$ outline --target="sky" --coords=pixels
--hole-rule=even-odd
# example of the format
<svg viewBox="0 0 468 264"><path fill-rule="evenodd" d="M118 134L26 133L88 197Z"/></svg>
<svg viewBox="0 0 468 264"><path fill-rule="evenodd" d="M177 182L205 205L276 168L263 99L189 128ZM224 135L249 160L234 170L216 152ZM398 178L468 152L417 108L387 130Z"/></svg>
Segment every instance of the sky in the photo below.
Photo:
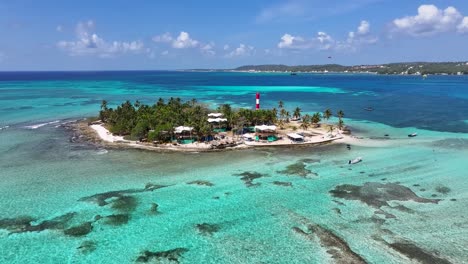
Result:
<svg viewBox="0 0 468 264"><path fill-rule="evenodd" d="M395 62L422 61L468 61L468 0L434 0L430 1L408 0L242 0L230 1L210 0L196 1L178 0L164 1L82 0L78 1L66 0L59 1L43 0L0 0L0 71L55 70L159 70L163 69L232 68L244 65L273 64L302 65L335 63L346 65L375 64Z"/></svg>

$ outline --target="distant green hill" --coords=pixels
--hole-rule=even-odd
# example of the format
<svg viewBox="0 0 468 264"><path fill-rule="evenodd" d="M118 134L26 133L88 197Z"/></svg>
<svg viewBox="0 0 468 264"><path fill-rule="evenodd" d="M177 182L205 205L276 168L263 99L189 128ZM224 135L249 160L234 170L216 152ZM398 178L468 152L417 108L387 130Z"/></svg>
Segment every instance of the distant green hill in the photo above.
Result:
<svg viewBox="0 0 468 264"><path fill-rule="evenodd" d="M292 66L277 64L279 65L248 65L239 67L233 70L240 71L256 71L265 72L269 71L284 72L347 72L354 73L365 72L381 74L412 74L416 75L433 74L444 74L455 75L468 74L468 62L439 62L435 63L427 62L410 62L408 63L396 63L373 65L367 65L345 66L337 64L313 65L304 65Z"/></svg>

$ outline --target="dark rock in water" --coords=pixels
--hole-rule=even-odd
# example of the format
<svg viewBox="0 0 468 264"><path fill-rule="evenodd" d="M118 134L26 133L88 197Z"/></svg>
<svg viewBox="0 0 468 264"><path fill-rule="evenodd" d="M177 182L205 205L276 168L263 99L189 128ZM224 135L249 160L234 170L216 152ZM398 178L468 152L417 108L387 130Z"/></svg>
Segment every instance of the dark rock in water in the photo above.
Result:
<svg viewBox="0 0 468 264"><path fill-rule="evenodd" d="M339 205L340 205L344 206L345 204L343 202L336 200L331 200L334 202L338 204Z"/></svg>
<svg viewBox="0 0 468 264"><path fill-rule="evenodd" d="M153 191L157 189L168 187L167 185L158 185L150 183L149 183L142 189L132 189L116 191L112 191L103 193L100 193L93 195L85 197L79 199L79 201L92 202L97 204L100 206L104 206L110 203L109 199L115 198L119 198L121 197L129 194L133 194L145 192L149 192Z"/></svg>
<svg viewBox="0 0 468 264"><path fill-rule="evenodd" d="M451 264L449 261L436 255L421 248L411 243L407 242L398 242L394 243L387 243L388 246L395 250L411 259L416 260L421 263L434 264Z"/></svg>
<svg viewBox="0 0 468 264"><path fill-rule="evenodd" d="M434 189L439 193L444 194L448 194L451 190L451 189L445 186L438 186Z"/></svg>
<svg viewBox="0 0 468 264"><path fill-rule="evenodd" d="M301 159L299 162L311 164L314 163L319 163L322 161L319 159L305 158L306 159Z"/></svg>
<svg viewBox="0 0 468 264"><path fill-rule="evenodd" d="M101 215L97 215L94 217L94 221L98 221L103 218Z"/></svg>
<svg viewBox="0 0 468 264"><path fill-rule="evenodd" d="M365 172L364 171L360 171L360 174L365 174Z"/></svg>
<svg viewBox="0 0 468 264"><path fill-rule="evenodd" d="M457 201L457 199L453 198L451 199L449 200L451 201Z"/></svg>
<svg viewBox="0 0 468 264"><path fill-rule="evenodd" d="M33 222L37 220L33 218L28 216L23 216L16 218L8 219L4 219L0 220L0 229L4 229L12 233L35 232L40 232L48 229L51 230L61 230L65 229L69 221L74 217L76 213L72 212L64 215L59 216L49 220L45 220L40 223L36 225L32 225L32 221Z"/></svg>
<svg viewBox="0 0 468 264"><path fill-rule="evenodd" d="M320 226L316 224L309 224L307 227L308 232L305 231L297 227L293 227L293 231L299 234L304 236L310 240L315 240L313 236L317 236L320 242L321 246L327 249L327 251L331 256L333 260L332 262L338 264L363 264L368 263L362 257L353 251L345 241L331 231Z"/></svg>
<svg viewBox="0 0 468 264"><path fill-rule="evenodd" d="M383 178L380 180L384 181L388 179L387 178Z"/></svg>
<svg viewBox="0 0 468 264"><path fill-rule="evenodd" d="M151 205L150 212L153 213L157 213L158 211L158 207L160 206L156 203L152 203Z"/></svg>
<svg viewBox="0 0 468 264"><path fill-rule="evenodd" d="M83 241L79 247L77 248L80 252L84 254L88 254L94 251L95 251L96 247L96 243L95 242L90 240L85 240L87 241Z"/></svg>
<svg viewBox="0 0 468 264"><path fill-rule="evenodd" d="M240 176L242 181L244 181L244 182L247 187L258 186L261 184L259 183L253 183L254 180L257 179L264 177L268 177L268 175L267 174L263 174L256 172L244 172L240 174L235 174L235 176Z"/></svg>
<svg viewBox="0 0 468 264"><path fill-rule="evenodd" d="M292 187L292 183L290 182L274 181L273 180L273 184L280 186L291 187Z"/></svg>
<svg viewBox="0 0 468 264"><path fill-rule="evenodd" d="M12 232L16 233L23 232L27 232L22 230L25 230L31 227L31 222L35 221L36 219L32 217L28 216L19 216L21 217L14 218L10 218L0 219L0 229L3 229Z"/></svg>
<svg viewBox="0 0 468 264"><path fill-rule="evenodd" d="M171 250L155 252L149 251L145 251L138 257L136 261L145 263L152 262L158 263L165 260L174 262L179 263L179 259L181 258L183 254L189 251L188 249L184 248L176 248Z"/></svg>
<svg viewBox="0 0 468 264"><path fill-rule="evenodd" d="M421 188L421 189L419 190L423 192L427 190L425 188Z"/></svg>
<svg viewBox="0 0 468 264"><path fill-rule="evenodd" d="M437 194L432 194L431 197L437 197Z"/></svg>
<svg viewBox="0 0 468 264"><path fill-rule="evenodd" d="M218 196L214 196L213 199L218 200L221 198Z"/></svg>
<svg viewBox="0 0 468 264"><path fill-rule="evenodd" d="M448 149L459 150L468 150L468 139L458 138L447 138L449 139L445 139L431 142L431 146L438 148Z"/></svg>
<svg viewBox="0 0 468 264"><path fill-rule="evenodd" d="M64 230L65 235L77 237L86 235L91 232L93 227L91 223L92 222L86 222L76 226Z"/></svg>
<svg viewBox="0 0 468 264"><path fill-rule="evenodd" d="M214 184L208 181L198 180L190 182L189 182L186 184L197 185L202 186L206 186L210 187L214 186Z"/></svg>
<svg viewBox="0 0 468 264"><path fill-rule="evenodd" d="M296 175L305 178L310 174L317 176L317 174L307 169L306 170L306 165L302 162L297 162L293 164L287 166L285 170L279 171L277 172L279 173L289 175Z"/></svg>
<svg viewBox="0 0 468 264"><path fill-rule="evenodd" d="M419 187L421 185L419 184L413 184L414 187Z"/></svg>
<svg viewBox="0 0 468 264"><path fill-rule="evenodd" d="M341 214L341 210L338 208L333 208L333 209L337 214Z"/></svg>
<svg viewBox="0 0 468 264"><path fill-rule="evenodd" d="M409 213L414 213L414 210L411 209L403 205L398 205L391 208L396 209L402 212Z"/></svg>
<svg viewBox="0 0 468 264"><path fill-rule="evenodd" d="M378 210L373 213L378 214L384 215L386 219L395 219L396 217L395 215L391 214L380 209L381 210Z"/></svg>
<svg viewBox="0 0 468 264"><path fill-rule="evenodd" d="M337 186L332 190L330 192L333 196L350 200L358 200L370 206L377 208L384 206L389 206L388 201L405 201L412 200L421 203L438 203L440 199L428 199L419 197L410 189L401 185L393 183L386 183L386 184L374 182L367 182L362 186L358 186L346 184Z"/></svg>
<svg viewBox="0 0 468 264"><path fill-rule="evenodd" d="M204 223L200 224L197 224L196 227L201 234L206 235L212 235L212 234L217 232L220 230L220 226L216 224L213 224Z"/></svg>
<svg viewBox="0 0 468 264"><path fill-rule="evenodd" d="M115 226L119 226L125 224L127 224L130 218L131 217L127 214L113 214L115 215L111 215L104 217L104 224Z"/></svg>
<svg viewBox="0 0 468 264"><path fill-rule="evenodd" d="M128 213L132 212L136 209L137 205L137 200L135 197L131 196L121 196L111 202L111 208L121 212L125 212Z"/></svg>

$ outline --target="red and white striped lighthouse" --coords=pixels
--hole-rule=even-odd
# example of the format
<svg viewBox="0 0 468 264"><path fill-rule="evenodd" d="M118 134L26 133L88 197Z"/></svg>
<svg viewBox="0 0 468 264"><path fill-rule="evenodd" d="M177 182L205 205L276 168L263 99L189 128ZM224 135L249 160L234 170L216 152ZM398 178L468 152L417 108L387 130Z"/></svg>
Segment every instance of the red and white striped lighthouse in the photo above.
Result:
<svg viewBox="0 0 468 264"><path fill-rule="evenodd" d="M256 94L256 110L260 109L260 94L258 91Z"/></svg>

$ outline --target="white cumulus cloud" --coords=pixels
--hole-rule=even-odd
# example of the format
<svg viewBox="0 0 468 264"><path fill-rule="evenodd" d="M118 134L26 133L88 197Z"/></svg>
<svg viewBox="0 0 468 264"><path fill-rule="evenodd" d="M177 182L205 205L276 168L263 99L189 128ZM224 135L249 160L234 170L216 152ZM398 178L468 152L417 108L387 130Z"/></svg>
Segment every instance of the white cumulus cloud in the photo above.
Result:
<svg viewBox="0 0 468 264"><path fill-rule="evenodd" d="M320 50L329 50L333 48L335 43L335 42L331 36L325 32L321 32L323 31L319 32L318 31L316 39L318 40L319 44L318 46Z"/></svg>
<svg viewBox="0 0 468 264"><path fill-rule="evenodd" d="M191 39L189 33L182 31L179 35L172 43L172 47L175 48L181 49L186 48L196 47L199 43L197 40Z"/></svg>
<svg viewBox="0 0 468 264"><path fill-rule="evenodd" d="M93 21L89 20L90 21L78 23L76 27L76 40L72 41L61 41L57 43L57 47L68 52L70 56L93 55L97 55L100 57L113 57L116 55L126 53L139 53L144 50L144 44L140 41L132 41L128 42L116 41L108 42L98 36L95 32L95 25Z"/></svg>
<svg viewBox="0 0 468 264"><path fill-rule="evenodd" d="M154 36L152 39L154 42L159 42L168 43L172 41L173 39L170 33L167 32L161 35Z"/></svg>
<svg viewBox="0 0 468 264"><path fill-rule="evenodd" d="M226 55L226 57L232 58L233 57L249 56L251 55L255 52L255 48L253 46L249 46L244 44L240 44L239 47L236 48Z"/></svg>
<svg viewBox="0 0 468 264"><path fill-rule="evenodd" d="M358 28L357 33L361 35L365 35L369 33L370 31L370 23L368 21L364 20L362 20Z"/></svg>
<svg viewBox="0 0 468 264"><path fill-rule="evenodd" d="M299 36L293 36L289 34L284 34L281 38L281 39L277 46L279 47L277 48L304 48L304 46L305 42L303 38Z"/></svg>
<svg viewBox="0 0 468 264"><path fill-rule="evenodd" d="M217 54L216 53L214 50L215 44L212 42L209 43L204 45L203 44L200 48L201 52L204 54L213 56Z"/></svg>
<svg viewBox="0 0 468 264"><path fill-rule="evenodd" d="M465 16L462 21L457 27L458 32L463 33L468 33L468 16Z"/></svg>
<svg viewBox="0 0 468 264"><path fill-rule="evenodd" d="M455 7L450 6L443 10L434 5L423 5L419 6L417 15L404 17L395 19L391 24L393 32L401 33L416 37L421 36L428 36L444 32L455 31L457 27L461 27L463 17L459 11Z"/></svg>

